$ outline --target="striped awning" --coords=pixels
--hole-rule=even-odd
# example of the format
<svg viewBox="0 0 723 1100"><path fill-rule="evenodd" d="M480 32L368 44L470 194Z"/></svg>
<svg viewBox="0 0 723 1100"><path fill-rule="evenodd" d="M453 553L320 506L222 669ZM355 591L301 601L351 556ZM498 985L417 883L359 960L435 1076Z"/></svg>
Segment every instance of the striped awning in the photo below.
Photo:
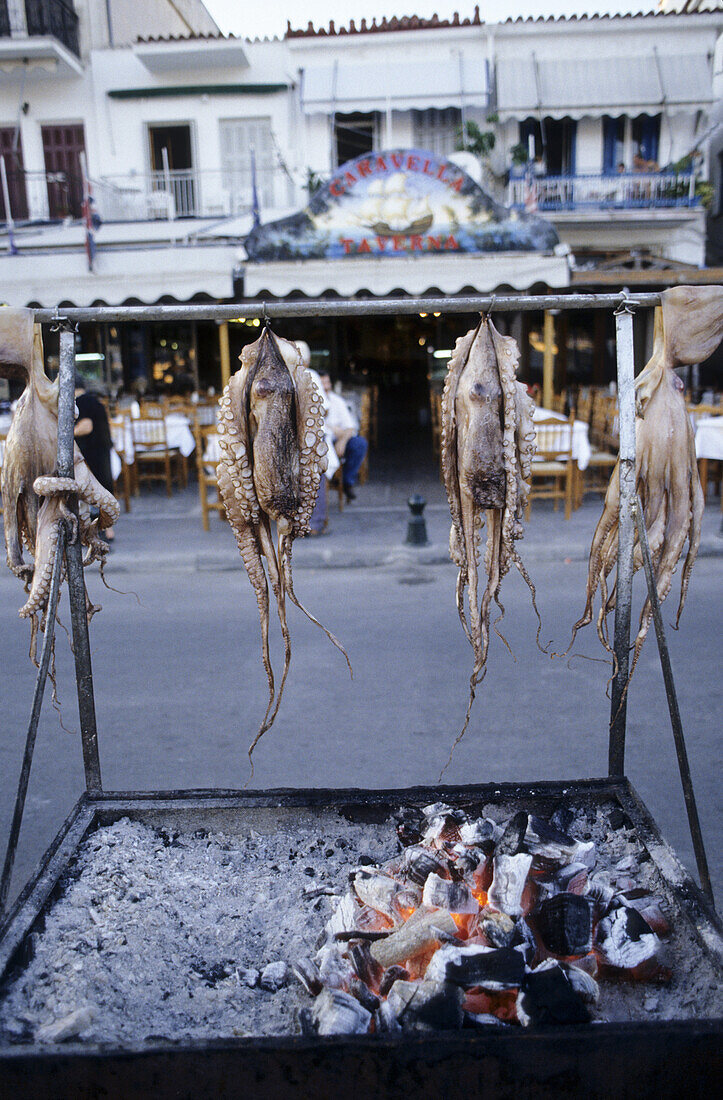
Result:
<svg viewBox="0 0 723 1100"><path fill-rule="evenodd" d="M668 55L657 53L634 59L629 56L591 57L566 60L538 58L532 54L498 61L496 69L498 112L501 118L523 118L541 113L553 118L658 113L665 109L673 113L705 109L713 102L711 65L699 53Z"/></svg>
<svg viewBox="0 0 723 1100"><path fill-rule="evenodd" d="M490 97L485 57L470 53L455 54L441 60L435 59L433 66L425 61L396 61L392 64L384 64L340 61L334 64L310 66L304 70L301 85L301 96L304 112L309 113L384 110L390 107L395 110L440 108L462 104L486 106Z"/></svg>

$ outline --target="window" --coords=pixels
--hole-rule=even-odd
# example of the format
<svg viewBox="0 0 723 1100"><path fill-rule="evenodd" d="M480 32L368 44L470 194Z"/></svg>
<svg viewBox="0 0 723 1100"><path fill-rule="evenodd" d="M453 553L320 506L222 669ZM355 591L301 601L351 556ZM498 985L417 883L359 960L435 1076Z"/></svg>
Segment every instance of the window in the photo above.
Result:
<svg viewBox="0 0 723 1100"><path fill-rule="evenodd" d="M626 120L625 116L614 118L604 115L603 122L603 174L617 174L620 164L625 171L625 140Z"/></svg>
<svg viewBox="0 0 723 1100"><path fill-rule="evenodd" d="M653 164L657 167L660 129L660 115L652 116L644 114L632 119L632 147L633 157L639 157L649 165Z"/></svg>
<svg viewBox="0 0 723 1100"><path fill-rule="evenodd" d="M534 144L534 160L541 158L547 176L575 175L576 122L570 118L556 119L547 117L541 120L529 118L520 123L520 141L527 149L531 149L531 137Z"/></svg>
<svg viewBox="0 0 723 1100"><path fill-rule="evenodd" d="M334 119L334 132L337 162L337 167L343 164L373 150L377 144L378 118L377 112L364 113L356 112L348 114L335 114Z"/></svg>
<svg viewBox="0 0 723 1100"><path fill-rule="evenodd" d="M252 203L252 158L255 163L256 187L259 206L263 209L274 206L275 153L270 117L255 117L251 118L222 120L219 124L223 185L230 197L230 211L234 212L250 207Z"/></svg>
<svg viewBox="0 0 723 1100"><path fill-rule="evenodd" d="M425 110L412 110L413 130L413 143L416 148L429 151L440 157L445 157L455 151L460 137L461 117L461 110L457 108L436 109L432 108Z"/></svg>

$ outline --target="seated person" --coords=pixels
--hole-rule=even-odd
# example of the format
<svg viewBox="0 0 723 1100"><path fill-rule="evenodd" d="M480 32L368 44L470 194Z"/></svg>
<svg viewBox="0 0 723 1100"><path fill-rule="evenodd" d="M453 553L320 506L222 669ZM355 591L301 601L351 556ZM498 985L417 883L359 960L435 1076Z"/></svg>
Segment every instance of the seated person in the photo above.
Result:
<svg viewBox="0 0 723 1100"><path fill-rule="evenodd" d="M356 496L354 489L358 479L358 473L368 449L368 442L359 435L354 419L342 397L334 392L330 375L324 371L319 372L325 398L325 423L332 433L335 451L342 463L342 483L344 493L348 501L354 500Z"/></svg>

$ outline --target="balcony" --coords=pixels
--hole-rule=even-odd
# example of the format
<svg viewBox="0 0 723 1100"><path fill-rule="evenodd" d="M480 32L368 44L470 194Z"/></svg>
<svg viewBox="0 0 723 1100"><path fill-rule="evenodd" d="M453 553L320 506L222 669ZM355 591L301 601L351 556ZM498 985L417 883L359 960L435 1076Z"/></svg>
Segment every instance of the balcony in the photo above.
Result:
<svg viewBox="0 0 723 1100"><path fill-rule="evenodd" d="M92 181L95 206L102 219L109 222L186 218L226 218L249 213L252 208L252 187L250 171L222 171L185 169L118 176L105 176ZM257 191L261 213L289 209L297 200L293 185L286 175L275 169L260 169L257 173Z"/></svg>
<svg viewBox="0 0 723 1100"><path fill-rule="evenodd" d="M693 174L659 173L626 173L617 175L544 176L533 177L530 183L523 177L511 179L508 186L507 202L510 207L521 210L535 205L540 212L642 210L700 207L701 203L695 189L696 178Z"/></svg>
<svg viewBox="0 0 723 1100"><path fill-rule="evenodd" d="M14 61L20 63L31 62L36 69L46 69L59 75L71 75L81 72L79 61L80 55L78 17L70 0L0 0L0 64L6 65Z"/></svg>

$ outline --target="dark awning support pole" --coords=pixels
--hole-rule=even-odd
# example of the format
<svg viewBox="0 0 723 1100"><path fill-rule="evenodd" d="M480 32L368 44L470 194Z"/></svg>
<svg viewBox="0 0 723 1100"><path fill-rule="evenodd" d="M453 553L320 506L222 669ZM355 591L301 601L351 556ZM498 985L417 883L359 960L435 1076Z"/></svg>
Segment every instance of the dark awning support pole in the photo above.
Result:
<svg viewBox="0 0 723 1100"><path fill-rule="evenodd" d="M647 584L648 596L651 604L656 635L680 773L689 824L701 886L711 905L715 909L714 897L694 792L668 647L652 566L643 510L639 498L636 494L633 511Z"/></svg>
<svg viewBox="0 0 723 1100"><path fill-rule="evenodd" d="M633 507L635 499L635 407L633 329L633 311L628 301L624 300L615 314L619 416L619 508L616 598L614 628L614 676L612 685L609 751L609 775L622 777L625 773L625 744L632 594L634 566L634 526Z"/></svg>
<svg viewBox="0 0 723 1100"><path fill-rule="evenodd" d="M81 731L83 756L87 790L89 794L96 794L102 791L86 603L86 592L83 571L81 542L77 537L66 546L66 560ZM74 478L75 369L75 326L64 326L60 332L60 354L58 420L58 472L61 477ZM77 495L71 494L68 500L69 511L77 517L78 513Z"/></svg>

